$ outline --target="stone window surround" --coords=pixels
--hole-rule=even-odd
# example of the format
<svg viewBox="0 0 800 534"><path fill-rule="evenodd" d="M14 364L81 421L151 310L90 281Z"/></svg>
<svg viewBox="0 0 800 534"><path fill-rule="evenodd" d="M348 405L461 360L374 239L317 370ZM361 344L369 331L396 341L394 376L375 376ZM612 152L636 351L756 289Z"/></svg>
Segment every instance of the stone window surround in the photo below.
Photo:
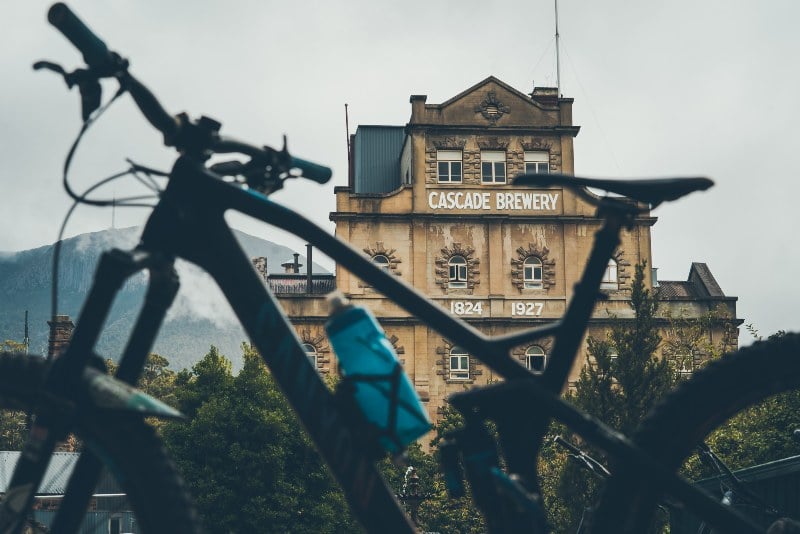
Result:
<svg viewBox="0 0 800 534"><path fill-rule="evenodd" d="M324 374L329 374L332 369L332 361L331 357L332 353L324 334L313 335L309 329L302 329L299 334L302 343L314 347L316 351L316 366L319 373Z"/></svg>
<svg viewBox="0 0 800 534"><path fill-rule="evenodd" d="M552 338L546 338L544 339L540 339L528 345L517 347L512 350L512 357L516 358L524 365L526 365L527 357L527 350L534 346L538 346L544 351L545 357L545 364L546 366L552 350Z"/></svg>
<svg viewBox="0 0 800 534"><path fill-rule="evenodd" d="M520 247L516 250L517 256L511 259L511 263L512 267L511 271L512 283L520 292L527 291L537 291L548 290L556 285L555 260L548 257L550 250L546 247L539 248L535 243L529 243L528 248ZM536 257L542 262L542 288L525 288L524 271L524 261L529 257Z"/></svg>
<svg viewBox="0 0 800 534"><path fill-rule="evenodd" d="M562 164L560 146L556 140L534 136L524 136L520 137L508 136L443 135L439 136L432 135L426 139L425 158L425 184L448 187L466 185L489 185L481 183L481 169L480 150L505 150L507 156L506 173L507 179L525 172L524 152L547 152L549 156L549 172L560 172ZM438 182L437 150L458 150L462 152L462 182L449 183L445 182ZM468 139L472 139L473 143L467 149Z"/></svg>
<svg viewBox="0 0 800 534"><path fill-rule="evenodd" d="M450 379L450 353L455 344L451 343L445 339L441 339L442 345L436 347L437 360L434 362L437 367L436 374L442 377L447 384L470 384L475 382L476 377L483 374L480 361L469 354L469 378L463 379Z"/></svg>
<svg viewBox="0 0 800 534"><path fill-rule="evenodd" d="M441 287L444 293L454 293L471 294L475 286L479 284L479 278L480 272L478 268L480 261L475 255L475 250L471 247L465 247L455 241L451 246L440 249L440 254L435 257L434 264L435 284ZM466 288L450 288L449 265L450 259L455 256L461 256L466 260L467 275Z"/></svg>
<svg viewBox="0 0 800 534"><path fill-rule="evenodd" d="M386 248L383 241L378 241L373 245L367 246L361 250L371 259L377 256L383 256L387 258L388 262L387 272L399 276L403 273L398 269L402 261L397 254L397 250L393 248ZM373 287L359 279L358 280L358 287L363 288L369 288Z"/></svg>

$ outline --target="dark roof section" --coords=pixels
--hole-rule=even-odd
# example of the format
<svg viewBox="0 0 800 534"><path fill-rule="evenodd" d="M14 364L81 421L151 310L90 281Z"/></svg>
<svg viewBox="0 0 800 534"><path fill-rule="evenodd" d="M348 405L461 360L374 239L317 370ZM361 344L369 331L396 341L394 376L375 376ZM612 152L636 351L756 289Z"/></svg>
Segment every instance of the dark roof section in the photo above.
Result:
<svg viewBox="0 0 800 534"><path fill-rule="evenodd" d="M716 281L709 268L705 263L693 262L690 271L687 281L659 281L659 296L663 300L706 299L727 298Z"/></svg>
<svg viewBox="0 0 800 534"><path fill-rule="evenodd" d="M400 166L400 159L405 137L405 130L403 126L383 126L359 125L356 131L354 145L355 171L355 194L386 193L396 190L401 185Z"/></svg>

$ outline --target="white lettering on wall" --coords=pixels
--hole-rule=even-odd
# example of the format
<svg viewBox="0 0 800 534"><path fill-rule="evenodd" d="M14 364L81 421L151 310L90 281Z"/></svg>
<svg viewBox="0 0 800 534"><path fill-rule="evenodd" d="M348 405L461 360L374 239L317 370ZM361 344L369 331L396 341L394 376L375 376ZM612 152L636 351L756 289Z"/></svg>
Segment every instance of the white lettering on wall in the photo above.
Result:
<svg viewBox="0 0 800 534"><path fill-rule="evenodd" d="M441 191L431 191L428 195L428 204L430 208L434 210L439 209L457 209L461 210L465 209L474 210L491 210L490 193L486 192L482 193L478 192L449 191L445 192Z"/></svg>
<svg viewBox="0 0 800 534"><path fill-rule="evenodd" d="M557 211L559 193L515 192L495 192L494 208L499 211ZM433 210L490 210L492 207L490 198L492 193L488 192L450 191L429 191L428 196L428 207Z"/></svg>

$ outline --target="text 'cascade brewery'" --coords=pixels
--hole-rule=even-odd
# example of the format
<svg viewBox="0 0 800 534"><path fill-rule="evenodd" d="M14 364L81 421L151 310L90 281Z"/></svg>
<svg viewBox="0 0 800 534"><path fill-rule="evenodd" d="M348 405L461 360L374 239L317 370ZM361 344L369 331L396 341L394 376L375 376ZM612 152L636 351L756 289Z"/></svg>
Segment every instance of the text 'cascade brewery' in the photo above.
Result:
<svg viewBox="0 0 800 534"><path fill-rule="evenodd" d="M428 206L433 210L443 209L450 210L456 209L461 210L488 210L492 209L514 211L530 210L537 211L557 211L559 193L513 192L494 192L432 191L428 193Z"/></svg>

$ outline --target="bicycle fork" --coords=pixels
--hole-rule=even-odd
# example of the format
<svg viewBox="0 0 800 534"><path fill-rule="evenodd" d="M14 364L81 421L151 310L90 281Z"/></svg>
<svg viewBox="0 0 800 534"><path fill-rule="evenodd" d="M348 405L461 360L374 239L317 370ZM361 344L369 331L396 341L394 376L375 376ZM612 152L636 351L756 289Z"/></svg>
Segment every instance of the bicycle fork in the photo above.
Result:
<svg viewBox="0 0 800 534"><path fill-rule="evenodd" d="M132 385L137 381L160 325L179 287L172 260L141 251L127 252L112 250L101 257L93 283L82 310L72 339L65 352L56 359L48 371L42 389L43 402L34 407L35 418L0 509L0 534L16 534L21 531L58 442L66 437L78 406L88 400L82 382L84 369L90 365L96 365L93 349L117 293L131 276L148 267L151 276L143 307L122 357L117 373L117 379ZM75 532L87 507L100 474L101 464L92 453L84 450L72 475L53 528L57 532Z"/></svg>

